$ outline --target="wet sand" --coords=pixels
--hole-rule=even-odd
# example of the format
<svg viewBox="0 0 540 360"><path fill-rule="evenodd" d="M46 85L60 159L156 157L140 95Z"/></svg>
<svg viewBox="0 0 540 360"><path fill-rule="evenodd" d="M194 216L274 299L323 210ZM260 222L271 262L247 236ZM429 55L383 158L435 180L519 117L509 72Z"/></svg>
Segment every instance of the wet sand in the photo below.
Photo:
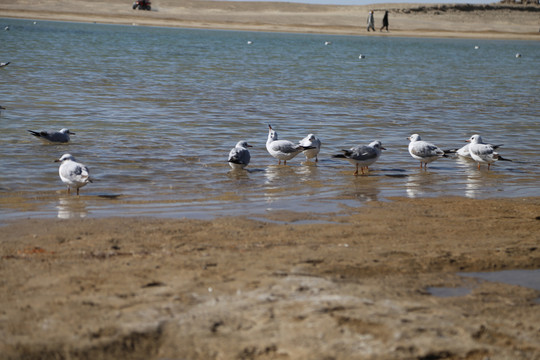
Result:
<svg viewBox="0 0 540 360"><path fill-rule="evenodd" d="M309 5L305 4L261 2L238 2L179 0L152 1L152 11L132 10L131 1L122 0L100 1L66 0L62 1L48 0L33 1L27 0L11 0L0 2L0 17L8 17L49 20L91 22L136 25L169 26L174 27L290 32L384 36L447 37L494 39L523 39L536 40L540 39L540 6L506 5L500 4L478 5L380 4L365 6ZM375 10L375 25L378 31L382 24L382 18L385 10L389 11L390 32L366 32L366 20L369 10Z"/></svg>
<svg viewBox="0 0 540 360"><path fill-rule="evenodd" d="M383 202L371 202L345 215L312 215L308 213L275 214L263 221L239 217L215 219L211 221L129 218L61 220L23 220L3 226L0 247L0 351L3 359L536 359L540 358L540 292L523 287L459 277L456 272L540 269L540 198L477 200L461 198L399 199ZM463 296L437 297L427 292L430 287L463 287L471 291Z"/></svg>

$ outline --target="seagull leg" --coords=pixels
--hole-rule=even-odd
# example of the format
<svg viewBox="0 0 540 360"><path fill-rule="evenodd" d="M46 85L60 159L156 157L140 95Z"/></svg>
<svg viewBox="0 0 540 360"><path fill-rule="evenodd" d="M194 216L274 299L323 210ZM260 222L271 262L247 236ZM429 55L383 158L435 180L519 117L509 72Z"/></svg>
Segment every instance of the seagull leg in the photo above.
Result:
<svg viewBox="0 0 540 360"><path fill-rule="evenodd" d="M478 169L479 171L480 169L480 165L479 161L477 165Z"/></svg>
<svg viewBox="0 0 540 360"><path fill-rule="evenodd" d="M284 165L286 165L286 160L284 160Z"/></svg>
<svg viewBox="0 0 540 360"><path fill-rule="evenodd" d="M318 162L318 156L316 156L316 158L315 162Z"/></svg>
<svg viewBox="0 0 540 360"><path fill-rule="evenodd" d="M488 170L489 172L490 168L491 163L488 163Z"/></svg>
<svg viewBox="0 0 540 360"><path fill-rule="evenodd" d="M356 171L354 173L355 176L358 175L358 164L356 164Z"/></svg>
<svg viewBox="0 0 540 360"><path fill-rule="evenodd" d="M77 186L76 191L77 196L79 196L79 189Z"/></svg>
<svg viewBox="0 0 540 360"><path fill-rule="evenodd" d="M67 189L68 196L70 193L70 188L68 184Z"/></svg>

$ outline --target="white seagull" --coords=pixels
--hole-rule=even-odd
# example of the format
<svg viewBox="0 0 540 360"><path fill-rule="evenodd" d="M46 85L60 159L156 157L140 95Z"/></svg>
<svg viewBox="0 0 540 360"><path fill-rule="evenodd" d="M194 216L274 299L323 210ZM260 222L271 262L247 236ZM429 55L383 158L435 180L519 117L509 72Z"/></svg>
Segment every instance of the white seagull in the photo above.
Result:
<svg viewBox="0 0 540 360"><path fill-rule="evenodd" d="M89 182L93 182L89 177L89 172L88 168L84 165L80 163L76 162L75 158L69 154L65 154L59 159L55 160L55 162L61 162L59 169L59 175L63 183L67 184L68 190L69 195L71 187L76 188L77 195L79 195L79 188L85 186Z"/></svg>
<svg viewBox="0 0 540 360"><path fill-rule="evenodd" d="M472 159L469 149L470 144L467 144L462 147L454 151L457 153L458 156L464 157L462 158ZM493 149L496 149L502 146L502 144L498 145L492 145Z"/></svg>
<svg viewBox="0 0 540 360"><path fill-rule="evenodd" d="M278 135L272 128L269 124L269 133L266 145L267 150L274 158L278 159L278 164L281 164L281 160L283 160L285 165L287 160L290 160L300 153L300 152L314 148L315 147L305 147L299 144L295 144L290 141L286 140L278 140Z"/></svg>
<svg viewBox="0 0 540 360"><path fill-rule="evenodd" d="M334 158L344 158L348 160L351 164L356 165L356 169L353 175L358 175L359 165L362 174L369 170L367 168L379 159L382 150L386 150L382 145L381 141L372 141L369 145L365 146L361 145L354 147L348 150L342 150L344 154L333 155Z"/></svg>
<svg viewBox="0 0 540 360"><path fill-rule="evenodd" d="M446 157L445 151L431 143L421 140L421 138L418 134L414 134L407 138L411 141L409 142L408 148L410 155L415 159L420 160L420 167L423 167L427 169L427 164L432 162L436 160L441 157Z"/></svg>
<svg viewBox="0 0 540 360"><path fill-rule="evenodd" d="M75 135L75 133L66 128L64 128L57 132L50 132L44 131L36 132L38 131L27 130L33 135L43 140L48 141L52 143L68 143L70 140L70 135Z"/></svg>
<svg viewBox="0 0 540 360"><path fill-rule="evenodd" d="M490 164L498 160L509 161L513 161L502 157L496 152L494 150L500 146L500 145L495 146L488 144L483 143L481 136L477 134L475 134L468 140L469 144L469 152L472 159L478 163L478 169L480 169L481 163L488 163L488 171L490 168Z"/></svg>
<svg viewBox="0 0 540 360"><path fill-rule="evenodd" d="M313 147L313 148L306 150L303 151L304 155L305 155L307 160L309 160L313 158L315 158L315 162L318 162L318 153L320 152L321 142L314 134L309 134L303 139L299 142L300 145L306 147Z"/></svg>
<svg viewBox="0 0 540 360"><path fill-rule="evenodd" d="M228 161L229 164L232 169L243 169L249 164L251 156L249 151L247 147L253 147L246 142L248 141L239 141L231 151L229 152Z"/></svg>
<svg viewBox="0 0 540 360"><path fill-rule="evenodd" d="M3 67L4 67L10 64L10 62L0 62L0 68Z"/></svg>

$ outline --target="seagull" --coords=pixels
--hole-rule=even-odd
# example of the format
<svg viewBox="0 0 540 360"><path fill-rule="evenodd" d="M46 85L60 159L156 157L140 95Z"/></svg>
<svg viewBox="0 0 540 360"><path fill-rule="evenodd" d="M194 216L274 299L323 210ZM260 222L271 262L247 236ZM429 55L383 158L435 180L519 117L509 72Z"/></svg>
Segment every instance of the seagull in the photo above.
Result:
<svg viewBox="0 0 540 360"><path fill-rule="evenodd" d="M26 130L28 131L33 135L41 139L48 141L52 143L68 143L70 140L70 135L75 135L75 133L66 128L64 128L57 132L52 132L42 131L38 132L30 130Z"/></svg>
<svg viewBox="0 0 540 360"><path fill-rule="evenodd" d="M266 145L267 151L275 158L279 160L278 164L281 164L281 160L285 160L284 161L285 166L287 160L291 160L293 158L301 152L305 150L313 149L316 147L306 147L299 144L295 144L290 141L286 140L278 140L278 135L272 128L269 123L269 133Z"/></svg>
<svg viewBox="0 0 540 360"><path fill-rule="evenodd" d="M10 62L0 62L0 68L4 67L10 64Z"/></svg>
<svg viewBox="0 0 540 360"><path fill-rule="evenodd" d="M420 160L421 168L424 166L427 170L427 164L432 162L436 160L441 157L446 157L446 152L442 150L438 147L431 143L421 140L421 138L418 134L414 134L407 138L411 141L410 142L408 148L410 155L415 159Z"/></svg>
<svg viewBox="0 0 540 360"><path fill-rule="evenodd" d="M304 155L305 155L307 160L314 158L315 158L315 162L318 162L318 153L320 152L321 142L314 134L309 134L303 139L299 142L300 145L306 147L314 147L314 148L306 150L303 151Z"/></svg>
<svg viewBox="0 0 540 360"><path fill-rule="evenodd" d="M228 162L232 169L242 169L246 167L249 163L251 157L249 152L248 147L253 147L246 142L248 141L239 141L235 146L229 153Z"/></svg>
<svg viewBox="0 0 540 360"><path fill-rule="evenodd" d="M472 159L478 163L478 169L480 169L481 163L488 163L488 172L492 163L498 160L509 161L513 161L502 157L497 153L498 152L493 151L501 145L492 146L494 145L483 143L481 136L475 133L470 139L465 141L470 142L469 147L469 152Z"/></svg>
<svg viewBox="0 0 540 360"><path fill-rule="evenodd" d="M89 182L93 182L89 177L89 172L88 168L84 165L80 163L76 162L75 158L69 154L65 154L59 159L55 160L55 162L61 162L59 169L59 175L63 183L67 184L68 190L69 195L71 187L76 188L77 195L79 195L79 188L85 186Z"/></svg>
<svg viewBox="0 0 540 360"><path fill-rule="evenodd" d="M386 150L382 145L381 141L372 141L369 145L365 146L360 145L352 148L348 150L342 150L343 154L332 155L335 158L344 158L348 160L351 164L356 165L356 169L353 175L358 175L358 171L359 165L362 175L368 170L368 166L372 164L377 161L381 154L381 150Z"/></svg>
<svg viewBox="0 0 540 360"><path fill-rule="evenodd" d="M456 150L452 150L454 151L458 154L457 155L465 158L472 159L469 149L470 144L467 144L462 147ZM502 146L502 144L498 145L492 145L493 149L496 149Z"/></svg>

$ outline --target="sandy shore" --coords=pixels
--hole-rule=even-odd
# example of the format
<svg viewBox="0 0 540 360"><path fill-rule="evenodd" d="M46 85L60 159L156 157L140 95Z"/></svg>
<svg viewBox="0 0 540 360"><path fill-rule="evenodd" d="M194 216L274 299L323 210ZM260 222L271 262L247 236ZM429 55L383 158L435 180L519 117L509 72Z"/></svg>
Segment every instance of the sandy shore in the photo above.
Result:
<svg viewBox="0 0 540 360"><path fill-rule="evenodd" d="M10 0L0 2L0 17L108 23L198 28L338 34L358 34L367 35L366 26L366 18L369 10L374 10L377 30L381 27L384 10L389 10L390 33L370 32L370 36L402 36L519 39L540 39L540 6L504 5L454 5L394 4L363 6L345 6L313 5L286 3L233 2L180 0L153 0L152 11L131 10L131 1L122 0L100 1L65 0Z"/></svg>
<svg viewBox="0 0 540 360"><path fill-rule="evenodd" d="M288 214L294 221L286 223L275 217L262 222L243 218L222 218L211 221L120 218L69 220L25 220L3 226L0 247L0 352L2 359L536 359L540 358L540 292L527 288L460 277L457 272L540 268L540 198L477 200L458 198L432 199L395 199L391 202L372 202L346 216L330 216L322 223L310 223L311 214ZM431 296L429 287L463 287L471 293L452 297Z"/></svg>

